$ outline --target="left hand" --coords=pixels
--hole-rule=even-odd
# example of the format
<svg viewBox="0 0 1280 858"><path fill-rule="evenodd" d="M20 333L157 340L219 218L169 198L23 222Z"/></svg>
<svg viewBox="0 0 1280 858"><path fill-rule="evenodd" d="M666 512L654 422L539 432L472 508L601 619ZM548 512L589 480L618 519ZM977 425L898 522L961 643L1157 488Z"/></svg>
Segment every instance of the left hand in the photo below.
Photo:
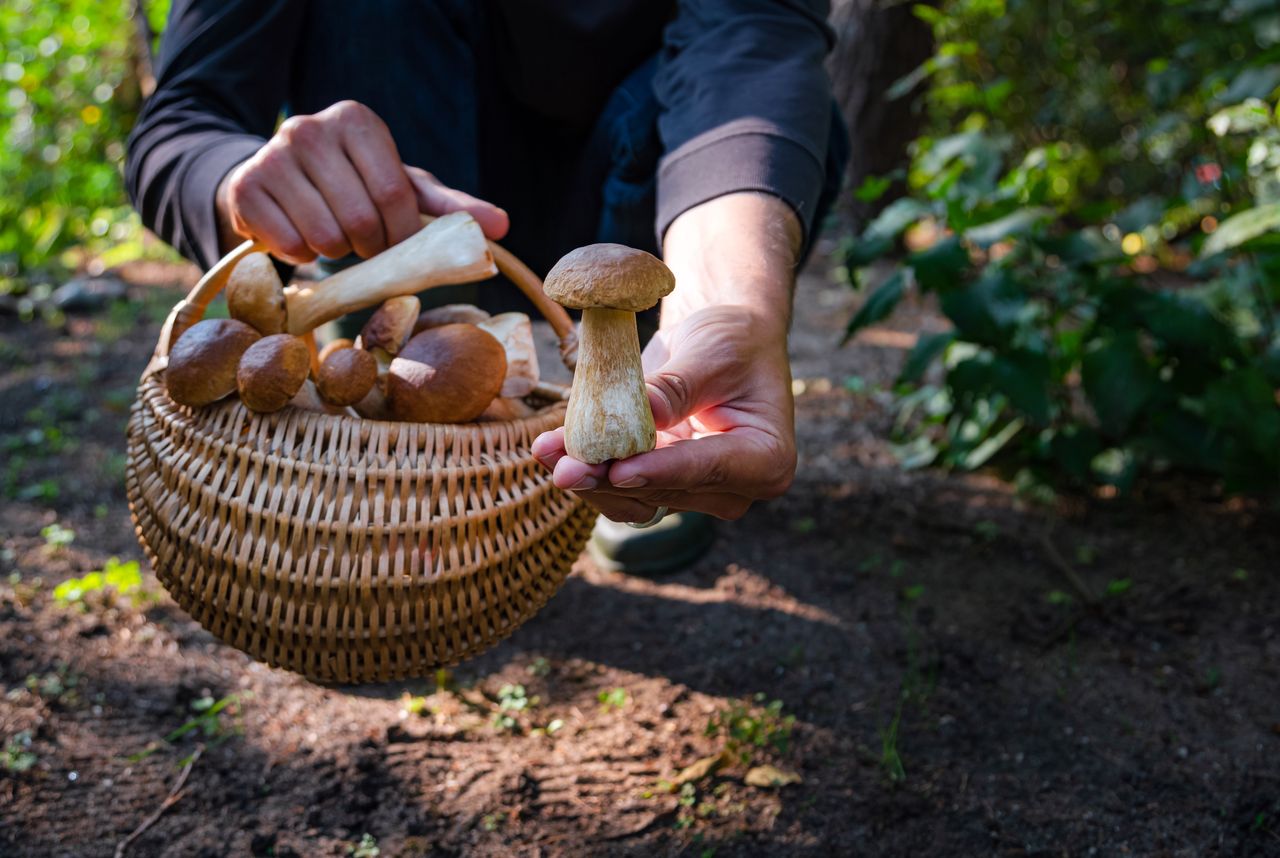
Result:
<svg viewBox="0 0 1280 858"><path fill-rule="evenodd" d="M558 488L574 490L610 520L640 522L650 519L659 507L705 512L724 519L740 518L754 501L783 494L792 482L796 465L794 406L785 338L772 333L779 327L746 306L717 305L694 312L673 327L658 332L643 353L648 393L659 434L656 450L606 464L588 465L566 455L562 428L540 435L532 446L533 455L552 472Z"/></svg>

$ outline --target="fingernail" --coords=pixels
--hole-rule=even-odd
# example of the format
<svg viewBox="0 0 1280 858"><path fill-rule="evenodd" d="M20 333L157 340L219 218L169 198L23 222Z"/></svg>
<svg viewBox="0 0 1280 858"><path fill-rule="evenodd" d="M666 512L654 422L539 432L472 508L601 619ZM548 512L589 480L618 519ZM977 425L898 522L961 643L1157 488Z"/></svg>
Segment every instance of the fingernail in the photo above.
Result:
<svg viewBox="0 0 1280 858"><path fill-rule="evenodd" d="M597 478L587 475L579 479L576 483L572 484L569 488L573 490L592 490L596 488L598 484Z"/></svg>
<svg viewBox="0 0 1280 858"><path fill-rule="evenodd" d="M614 487L625 488L638 488L648 485L648 480L640 475L635 475L623 481L613 483Z"/></svg>

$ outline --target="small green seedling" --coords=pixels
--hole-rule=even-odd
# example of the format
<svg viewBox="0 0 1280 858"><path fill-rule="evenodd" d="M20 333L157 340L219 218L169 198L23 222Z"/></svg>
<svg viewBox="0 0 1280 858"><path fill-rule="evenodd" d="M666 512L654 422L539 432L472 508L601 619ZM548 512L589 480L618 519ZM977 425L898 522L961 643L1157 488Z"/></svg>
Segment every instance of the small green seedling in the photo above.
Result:
<svg viewBox="0 0 1280 858"><path fill-rule="evenodd" d="M353 858L379 858L381 851L376 839L374 836L366 832L362 836L359 842L348 847L347 855Z"/></svg>
<svg viewBox="0 0 1280 858"><path fill-rule="evenodd" d="M523 685L506 684L500 689L498 697L498 710L493 717L494 727L500 731L516 731L519 727L518 714L537 705L539 701L538 697L529 697Z"/></svg>
<svg viewBox="0 0 1280 858"><path fill-rule="evenodd" d="M484 831L489 832L494 832L501 828L506 819L505 813L501 812L497 812L484 815L481 820L481 826Z"/></svg>
<svg viewBox="0 0 1280 858"><path fill-rule="evenodd" d="M62 605L71 605L81 603L87 594L109 590L122 595L131 595L141 590L142 582L140 567L137 561L121 562L117 557L111 557L102 570L94 571L81 578L71 579L60 584L54 589L54 599Z"/></svg>
<svg viewBox="0 0 1280 858"><path fill-rule="evenodd" d="M10 737L0 755L0 761L6 771L13 773L21 773L30 769L38 762L38 758L30 749L32 741L31 731L23 730Z"/></svg>
<svg viewBox="0 0 1280 858"><path fill-rule="evenodd" d="M615 689L601 691L596 697L605 711L616 710L620 710L624 708L628 700L628 695L625 689L620 687L613 688Z"/></svg>
<svg viewBox="0 0 1280 858"><path fill-rule="evenodd" d="M47 553L58 553L72 544L76 536L74 530L63 526L57 521L41 529L41 535L45 540L45 549Z"/></svg>
<svg viewBox="0 0 1280 858"><path fill-rule="evenodd" d="M1119 597L1128 593L1133 588L1133 581L1129 578L1124 578L1120 579L1115 579L1109 582L1105 592L1108 597Z"/></svg>
<svg viewBox="0 0 1280 858"><path fill-rule="evenodd" d="M541 678L548 676L551 670L551 666L548 659L540 656L534 659L532 663L526 667L526 672L533 676Z"/></svg>
<svg viewBox="0 0 1280 858"><path fill-rule="evenodd" d="M765 704L767 697L763 694L756 694L752 705L744 701L735 701L711 716L704 731L706 737L723 737L725 750L743 765L751 763L757 751L767 749L784 754L789 747L795 716L783 714L784 705L781 700L773 700Z"/></svg>

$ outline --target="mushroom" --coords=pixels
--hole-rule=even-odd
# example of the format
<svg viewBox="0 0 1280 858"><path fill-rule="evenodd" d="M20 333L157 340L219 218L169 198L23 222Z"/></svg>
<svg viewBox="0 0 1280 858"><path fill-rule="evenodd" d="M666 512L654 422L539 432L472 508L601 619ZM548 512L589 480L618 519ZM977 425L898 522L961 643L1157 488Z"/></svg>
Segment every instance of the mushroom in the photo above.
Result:
<svg viewBox="0 0 1280 858"><path fill-rule="evenodd" d="M420 308L420 301L414 296L403 296L386 301L368 320L356 340L357 347L365 351L375 359L376 371L376 383L361 400L354 404L355 410L363 416L380 419L388 417L385 398L387 373L394 357L409 339Z"/></svg>
<svg viewBox="0 0 1280 858"><path fill-rule="evenodd" d="M394 297L414 294L434 286L483 280L496 274L497 269L481 229L472 217L464 212L456 212L433 221L412 236L371 258L320 281L290 286L285 291L287 310L286 331L301 334L348 313L374 305Z"/></svg>
<svg viewBox="0 0 1280 858"><path fill-rule="evenodd" d="M674 289L674 276L664 263L646 252L614 244L594 244L574 250L562 258L546 276L545 293L564 306L582 310L578 358L565 421L565 449L573 458L591 464L624 458L654 449L656 433L643 373L635 313L651 307Z"/></svg>
<svg viewBox="0 0 1280 858"><path fill-rule="evenodd" d="M508 312L478 323L477 327L490 333L503 345L507 360L507 374L500 392L501 397L523 397L532 392L539 380L539 370L531 323L524 313Z"/></svg>
<svg viewBox="0 0 1280 858"><path fill-rule="evenodd" d="M310 378L306 378L299 390L289 402L290 406L303 410L322 414L337 415L358 416L352 409L327 402L319 393L317 384Z"/></svg>
<svg viewBox="0 0 1280 858"><path fill-rule="evenodd" d="M333 352L346 348L352 348L354 344L352 340L345 338L338 338L326 344L319 352L318 357L319 362L322 366L325 361Z"/></svg>
<svg viewBox="0 0 1280 858"><path fill-rule="evenodd" d="M171 348L165 373L165 382L170 396L175 402L192 407L201 407L223 398L236 390L237 367L245 351L261 338L259 333L249 325L234 319L209 319L198 322L185 330Z"/></svg>
<svg viewBox="0 0 1280 858"><path fill-rule="evenodd" d="M515 398L500 397L493 400L477 419L478 422L505 422L525 418L536 414L537 410L526 403L523 399Z"/></svg>
<svg viewBox="0 0 1280 858"><path fill-rule="evenodd" d="M321 365L315 384L321 399L336 406L350 406L362 401L373 389L378 377L379 368L377 359L369 352L349 347L332 351Z"/></svg>
<svg viewBox="0 0 1280 858"><path fill-rule="evenodd" d="M227 307L231 317L248 324L264 336L282 333L285 329L287 312L284 286L270 257L266 253L257 252L245 256L232 270L226 288Z"/></svg>
<svg viewBox="0 0 1280 858"><path fill-rule="evenodd" d="M302 387L310 371L310 356L308 348L301 338L287 334L276 334L259 339L246 350L240 360L236 377L241 399L251 411L269 413L285 408Z"/></svg>
<svg viewBox="0 0 1280 858"><path fill-rule="evenodd" d="M470 324L452 324L426 330L413 337L392 361L386 377L386 394L389 413L394 419L417 422L456 423L475 420L498 395L506 375L506 356L501 344L490 334Z"/></svg>
<svg viewBox="0 0 1280 858"><path fill-rule="evenodd" d="M458 323L479 324L490 318L491 314L481 308L468 304L449 304L426 310L420 314L414 326L412 334L416 334L429 328Z"/></svg>

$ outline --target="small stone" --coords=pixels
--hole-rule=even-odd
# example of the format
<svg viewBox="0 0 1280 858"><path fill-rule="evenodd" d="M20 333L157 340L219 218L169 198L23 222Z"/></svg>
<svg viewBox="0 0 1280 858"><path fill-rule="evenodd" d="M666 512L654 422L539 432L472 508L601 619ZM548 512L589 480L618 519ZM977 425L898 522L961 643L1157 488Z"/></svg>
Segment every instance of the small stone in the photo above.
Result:
<svg viewBox="0 0 1280 858"><path fill-rule="evenodd" d="M78 313L92 313L103 309L110 303L126 299L128 290L127 284L119 278L111 275L105 275L100 277L74 278L56 289L52 294L50 299L53 305L65 312Z"/></svg>

